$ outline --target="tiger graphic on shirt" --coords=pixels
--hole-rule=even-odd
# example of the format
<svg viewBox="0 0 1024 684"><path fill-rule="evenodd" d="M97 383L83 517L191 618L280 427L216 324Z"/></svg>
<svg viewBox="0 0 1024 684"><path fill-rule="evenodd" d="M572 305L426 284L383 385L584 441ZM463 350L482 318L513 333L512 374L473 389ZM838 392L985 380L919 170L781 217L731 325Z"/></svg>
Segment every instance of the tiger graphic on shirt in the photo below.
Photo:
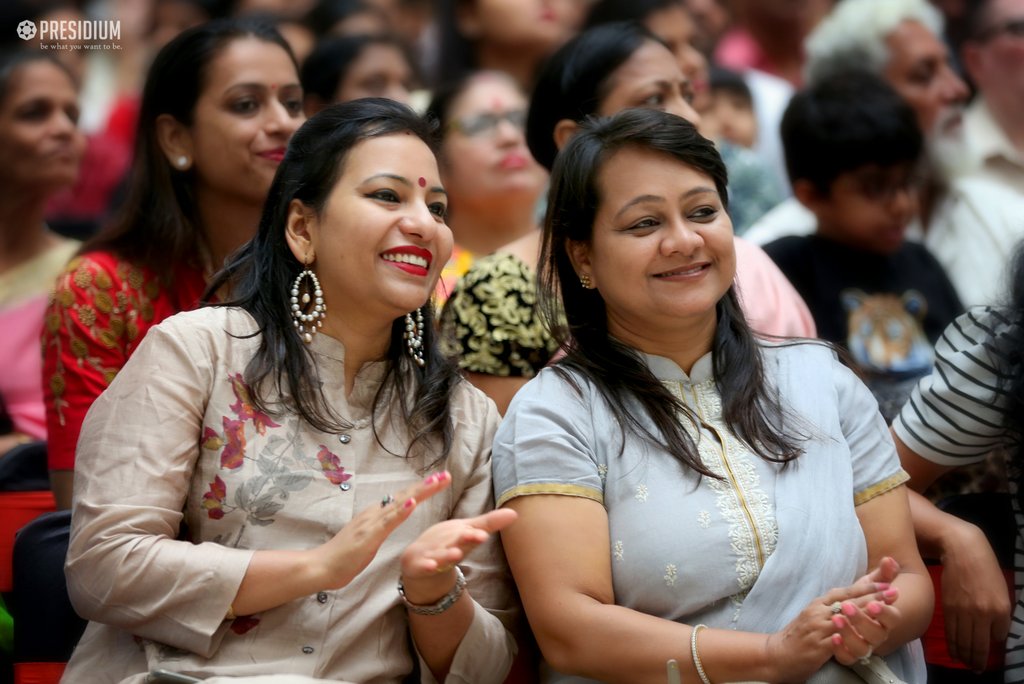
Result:
<svg viewBox="0 0 1024 684"><path fill-rule="evenodd" d="M928 307L924 296L916 290L908 290L901 295L888 293L868 294L859 289L849 288L840 292L840 299L847 313L847 347L860 368L870 372L893 374L921 375L929 372L933 364L933 349L921 325Z"/></svg>

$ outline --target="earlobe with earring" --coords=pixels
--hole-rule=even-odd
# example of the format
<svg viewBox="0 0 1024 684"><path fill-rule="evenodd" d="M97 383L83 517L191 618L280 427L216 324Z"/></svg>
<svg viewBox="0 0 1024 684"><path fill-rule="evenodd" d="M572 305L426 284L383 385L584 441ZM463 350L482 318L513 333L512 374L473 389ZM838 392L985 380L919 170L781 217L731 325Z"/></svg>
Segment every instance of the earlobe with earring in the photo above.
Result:
<svg viewBox="0 0 1024 684"><path fill-rule="evenodd" d="M592 289L593 287L592 281L588 273L582 273L579 275L580 283L583 289Z"/></svg>
<svg viewBox="0 0 1024 684"><path fill-rule="evenodd" d="M408 354L417 365L422 368L426 365L423 355L423 338L424 320L421 306L415 311L416 317L414 322L412 313L405 314L405 330L404 337L406 341Z"/></svg>
<svg viewBox="0 0 1024 684"><path fill-rule="evenodd" d="M179 155L175 160L176 167L183 170L188 166L189 162L189 158L184 155Z"/></svg>
<svg viewBox="0 0 1024 684"><path fill-rule="evenodd" d="M319 282L314 272L309 269L310 259L304 260L304 267L295 280L290 292L290 307L294 325L301 339L308 345L312 342L313 337L322 326L326 313L326 306L323 299L323 293ZM303 290L302 284L305 278L309 281Z"/></svg>

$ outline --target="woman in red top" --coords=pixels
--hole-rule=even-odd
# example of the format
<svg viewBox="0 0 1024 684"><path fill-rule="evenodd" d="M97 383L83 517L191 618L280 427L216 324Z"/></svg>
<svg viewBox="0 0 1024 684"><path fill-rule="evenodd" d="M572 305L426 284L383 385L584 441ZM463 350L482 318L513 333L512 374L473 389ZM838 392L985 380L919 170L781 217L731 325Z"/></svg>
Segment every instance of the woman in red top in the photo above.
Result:
<svg viewBox="0 0 1024 684"><path fill-rule="evenodd" d="M51 481L59 507L70 507L75 448L84 416L95 398L105 389L150 328L174 313L196 307L205 288L207 275L218 268L227 256L254 234L267 190L291 136L304 120L301 89L294 57L282 37L269 25L243 20L221 20L188 29L162 49L153 62L143 92L135 154L127 200L116 221L81 249L59 278L43 332L44 375Z"/></svg>

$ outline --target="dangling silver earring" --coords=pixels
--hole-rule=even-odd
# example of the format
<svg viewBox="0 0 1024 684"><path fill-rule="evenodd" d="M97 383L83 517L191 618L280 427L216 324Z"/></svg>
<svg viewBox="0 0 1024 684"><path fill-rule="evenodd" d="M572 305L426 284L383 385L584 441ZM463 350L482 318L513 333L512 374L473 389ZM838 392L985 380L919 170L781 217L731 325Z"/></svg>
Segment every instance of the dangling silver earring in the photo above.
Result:
<svg viewBox="0 0 1024 684"><path fill-rule="evenodd" d="M305 262L304 268L296 278L290 291L291 313L296 330L306 344L311 343L314 336L321 326L326 314L326 309L320 284L315 274L308 267L309 262ZM300 296L300 289L303 279L309 279L309 283Z"/></svg>
<svg viewBox="0 0 1024 684"><path fill-rule="evenodd" d="M408 354L419 367L424 367L425 363L423 355L423 336L424 322L422 308L416 309L416 317L415 322L410 312L405 315L405 325L406 329L404 335L406 341Z"/></svg>

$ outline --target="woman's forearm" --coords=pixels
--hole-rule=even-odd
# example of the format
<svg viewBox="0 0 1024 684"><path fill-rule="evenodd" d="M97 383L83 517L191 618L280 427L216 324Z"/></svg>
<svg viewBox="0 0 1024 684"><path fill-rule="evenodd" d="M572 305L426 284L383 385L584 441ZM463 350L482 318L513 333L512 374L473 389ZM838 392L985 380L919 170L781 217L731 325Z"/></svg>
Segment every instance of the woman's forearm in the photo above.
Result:
<svg viewBox="0 0 1024 684"><path fill-rule="evenodd" d="M978 543L988 545L987 539L978 527L939 509L930 500L914 491L908 490L909 500L917 543L923 557L941 561L946 554L974 548Z"/></svg>
<svg viewBox="0 0 1024 684"><path fill-rule="evenodd" d="M892 625L887 640L873 650L880 655L887 655L913 640L918 638L926 631L932 616L934 604L934 596L931 579L927 573L915 569L902 572L891 584L899 591L899 596L894 605L899 611L900 619Z"/></svg>
<svg viewBox="0 0 1024 684"><path fill-rule="evenodd" d="M418 652L437 681L443 682L451 667L456 652L471 624L474 616L474 606L472 597L465 590L457 601L447 610L437 615L422 615L408 609L410 629ZM415 605L424 606L435 605L454 585L454 576L452 573L447 587L423 593L423 589L415 590L410 585L406 589L406 597Z"/></svg>
<svg viewBox="0 0 1024 684"><path fill-rule="evenodd" d="M692 626L652 616L620 606L606 604L582 597L550 607L552 611L564 614L563 620L552 620L549 624L559 631L547 630L540 621L531 621L545 659L557 670L563 673L601 679L606 682L628 684L638 683L665 684L667 660L677 660L684 681L700 682L691 654ZM769 648L769 635L729 630L703 629L698 636L698 652L704 671L711 681L781 681Z"/></svg>
<svg viewBox="0 0 1024 684"><path fill-rule="evenodd" d="M299 598L305 597L327 588L327 580L323 567L314 560L310 551L293 551L260 550L254 553L231 606L231 612L235 615L250 615L274 608Z"/></svg>

